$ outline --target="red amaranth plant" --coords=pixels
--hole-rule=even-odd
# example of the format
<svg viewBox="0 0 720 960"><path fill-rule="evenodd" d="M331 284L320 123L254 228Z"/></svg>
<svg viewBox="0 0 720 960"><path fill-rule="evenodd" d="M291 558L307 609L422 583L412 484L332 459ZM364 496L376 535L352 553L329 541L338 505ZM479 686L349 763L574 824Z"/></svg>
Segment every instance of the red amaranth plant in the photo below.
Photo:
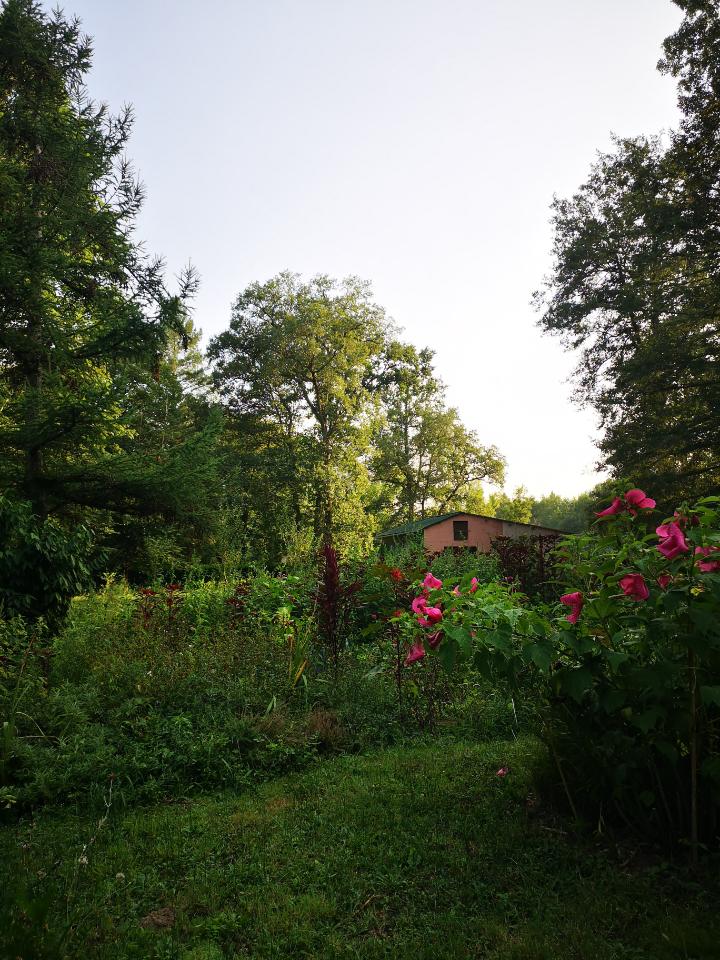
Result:
<svg viewBox="0 0 720 960"><path fill-rule="evenodd" d="M325 543L320 552L320 573L317 591L314 598L317 608L318 636L327 662L332 665L333 671L337 675L341 651L345 640L349 620L353 606L353 601L361 586L360 582L356 580L346 585L342 583L339 552L331 545Z"/></svg>

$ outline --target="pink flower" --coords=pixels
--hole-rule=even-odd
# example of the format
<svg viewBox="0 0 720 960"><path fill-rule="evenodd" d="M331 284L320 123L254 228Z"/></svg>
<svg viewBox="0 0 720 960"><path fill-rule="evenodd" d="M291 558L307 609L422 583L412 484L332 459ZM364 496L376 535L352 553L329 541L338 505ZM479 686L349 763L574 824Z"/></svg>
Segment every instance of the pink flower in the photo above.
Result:
<svg viewBox="0 0 720 960"><path fill-rule="evenodd" d="M643 490L637 489L631 489L625 493L625 500L629 507L634 514L636 510L643 509L653 509L657 505L654 499L647 497Z"/></svg>
<svg viewBox="0 0 720 960"><path fill-rule="evenodd" d="M620 578L619 585L626 596L635 601L643 601L648 599L649 595L649 590L643 576L638 573L633 573Z"/></svg>
<svg viewBox="0 0 720 960"><path fill-rule="evenodd" d="M439 645L441 641L442 637L442 633L439 631L428 635L427 640L428 644L432 649L436 649Z"/></svg>
<svg viewBox="0 0 720 960"><path fill-rule="evenodd" d="M411 608L414 613L418 614L422 613L425 609L427 605L427 598L423 595L414 598L411 604Z"/></svg>
<svg viewBox="0 0 720 960"><path fill-rule="evenodd" d="M496 776L500 777L504 777L508 775L509 771L509 767L507 766L503 766L497 771Z"/></svg>
<svg viewBox="0 0 720 960"><path fill-rule="evenodd" d="M479 584L479 580L475 577L473 577L471 581L470 592L473 593L477 591Z"/></svg>
<svg viewBox="0 0 720 960"><path fill-rule="evenodd" d="M699 560L695 562L701 572L710 573L720 571L720 558L711 560ZM696 547L695 551L695 555L699 555L707 557L712 553L720 551L720 547L716 546L710 546L706 547Z"/></svg>
<svg viewBox="0 0 720 960"><path fill-rule="evenodd" d="M657 582L661 589L665 590L672 581L672 576L668 573L663 573L657 577Z"/></svg>
<svg viewBox="0 0 720 960"><path fill-rule="evenodd" d="M404 665L408 666L417 661L423 658L426 654L423 644L421 640L416 640L411 646L404 661Z"/></svg>
<svg viewBox="0 0 720 960"><path fill-rule="evenodd" d="M451 592L452 592L452 595L456 597L460 597L461 596L461 592L458 586L456 585Z"/></svg>
<svg viewBox="0 0 720 960"><path fill-rule="evenodd" d="M616 496L609 507L602 511L596 512L596 516L600 517L613 516L628 510L633 516L637 515L637 511L641 509L653 509L656 505L656 501L646 496L645 492L637 488L633 488L625 493L623 497Z"/></svg>
<svg viewBox="0 0 720 960"><path fill-rule="evenodd" d="M439 622L442 618L443 614L441 609L437 607L425 607L424 614L430 624L435 624Z"/></svg>
<svg viewBox="0 0 720 960"><path fill-rule="evenodd" d="M584 604L584 598L582 593L578 591L572 593L566 594L560 597L560 602L565 605L571 607L571 612L564 618L569 622L573 624L577 623Z"/></svg>
<svg viewBox="0 0 720 960"><path fill-rule="evenodd" d="M604 510L599 512L595 512L597 517L603 517L615 515L625 511L626 507L621 497L615 497L612 502L611 505Z"/></svg>
<svg viewBox="0 0 720 960"><path fill-rule="evenodd" d="M423 582L423 586L429 590L441 589L442 585L442 581L433 576L432 572L428 572Z"/></svg>
<svg viewBox="0 0 720 960"><path fill-rule="evenodd" d="M657 548L668 560L672 560L681 554L689 551L684 534L677 522L671 522L660 526L656 529L656 533L661 540Z"/></svg>

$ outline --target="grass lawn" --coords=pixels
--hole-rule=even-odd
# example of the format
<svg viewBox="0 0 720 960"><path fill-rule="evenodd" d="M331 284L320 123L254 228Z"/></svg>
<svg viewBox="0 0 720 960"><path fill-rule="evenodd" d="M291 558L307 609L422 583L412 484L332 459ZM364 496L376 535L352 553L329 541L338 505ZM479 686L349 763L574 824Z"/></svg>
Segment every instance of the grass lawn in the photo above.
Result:
<svg viewBox="0 0 720 960"><path fill-rule="evenodd" d="M35 897L36 921L15 928L25 945L6 946L3 957L172 958L215 960L233 957L282 958L494 958L508 960L720 958L720 918L716 892L658 865L623 864L594 845L576 841L533 809L530 771L537 744L529 740L514 743L469 744L445 742L323 761L304 773L287 776L240 796L225 794L127 812L114 808L98 832L97 819L61 811L41 812L34 821L3 828L0 838L3 872L29 881ZM499 779L496 770L509 763L510 775ZM59 947L51 945L54 936L66 938Z"/></svg>

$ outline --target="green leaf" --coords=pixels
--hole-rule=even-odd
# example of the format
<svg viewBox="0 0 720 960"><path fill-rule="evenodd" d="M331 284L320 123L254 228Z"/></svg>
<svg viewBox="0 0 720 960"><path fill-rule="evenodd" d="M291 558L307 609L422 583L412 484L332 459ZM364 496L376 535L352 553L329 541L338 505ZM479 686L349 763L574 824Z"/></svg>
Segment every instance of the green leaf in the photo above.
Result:
<svg viewBox="0 0 720 960"><path fill-rule="evenodd" d="M626 652L622 651L617 651L603 648L604 655L610 665L613 672L616 673L621 666L630 659L630 655Z"/></svg>
<svg viewBox="0 0 720 960"><path fill-rule="evenodd" d="M579 703L591 688L593 679L591 671L586 667L579 667L579 668L563 671L559 675L561 689Z"/></svg>
<svg viewBox="0 0 720 960"><path fill-rule="evenodd" d="M716 706L720 706L720 685L700 685L700 691L702 702L706 704L712 704Z"/></svg>
<svg viewBox="0 0 720 960"><path fill-rule="evenodd" d="M600 702L603 709L608 713L614 713L621 709L626 703L627 696L624 691L615 689L607 689L602 694L600 698Z"/></svg>
<svg viewBox="0 0 720 960"><path fill-rule="evenodd" d="M501 627L485 634L483 639L487 645L508 654L511 652L511 635L506 628Z"/></svg>
<svg viewBox="0 0 720 960"><path fill-rule="evenodd" d="M448 671L452 670L458 658L458 649L456 644L450 637L440 644L438 651L438 655L444 669Z"/></svg>
<svg viewBox="0 0 720 960"><path fill-rule="evenodd" d="M656 726L657 722L664 716L664 711L657 707L652 707L640 714L633 714L630 721L643 732L647 733Z"/></svg>
<svg viewBox="0 0 720 960"><path fill-rule="evenodd" d="M533 663L543 672L548 672L553 659L554 649L550 643L535 642L526 646L524 652L528 654Z"/></svg>
<svg viewBox="0 0 720 960"><path fill-rule="evenodd" d="M473 645L473 639L469 631L463 627L455 626L451 626L444 629L445 635L451 638L456 643L460 653L465 657L469 657L472 651Z"/></svg>

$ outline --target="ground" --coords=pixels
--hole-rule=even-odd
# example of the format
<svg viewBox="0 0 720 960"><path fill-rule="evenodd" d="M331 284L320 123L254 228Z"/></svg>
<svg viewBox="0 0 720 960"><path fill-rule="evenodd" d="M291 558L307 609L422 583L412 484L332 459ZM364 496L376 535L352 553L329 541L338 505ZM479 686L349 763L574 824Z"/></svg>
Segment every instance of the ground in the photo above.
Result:
<svg viewBox="0 0 720 960"><path fill-rule="evenodd" d="M720 958L720 920L712 887L654 858L627 851L619 857L610 843L578 838L536 802L531 773L540 747L530 740L476 744L442 742L320 761L309 770L264 784L240 796L224 794L126 811L114 807L98 829L98 817L52 810L2 829L0 853L18 877L31 877L37 923L16 927L15 955L24 957L147 958L210 960L233 957L274 958L378 958L519 960Z"/></svg>

